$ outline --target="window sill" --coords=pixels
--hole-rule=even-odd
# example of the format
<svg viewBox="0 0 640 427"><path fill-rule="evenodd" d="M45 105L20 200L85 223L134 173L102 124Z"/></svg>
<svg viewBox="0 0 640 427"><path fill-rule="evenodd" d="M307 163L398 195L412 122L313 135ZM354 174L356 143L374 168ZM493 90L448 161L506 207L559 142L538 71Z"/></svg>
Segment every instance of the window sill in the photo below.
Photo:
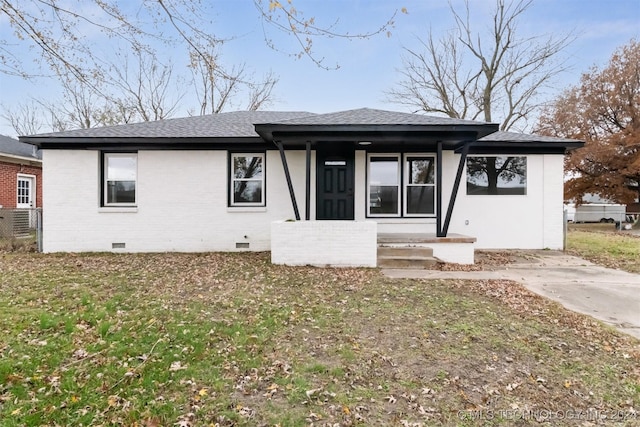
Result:
<svg viewBox="0 0 640 427"><path fill-rule="evenodd" d="M233 213L252 212L266 212L267 208L264 206L235 206L231 207L227 207L227 212Z"/></svg>
<svg viewBox="0 0 640 427"><path fill-rule="evenodd" d="M119 206L117 207L102 207L98 208L98 212L101 213L137 213L139 208L135 207L125 207Z"/></svg>

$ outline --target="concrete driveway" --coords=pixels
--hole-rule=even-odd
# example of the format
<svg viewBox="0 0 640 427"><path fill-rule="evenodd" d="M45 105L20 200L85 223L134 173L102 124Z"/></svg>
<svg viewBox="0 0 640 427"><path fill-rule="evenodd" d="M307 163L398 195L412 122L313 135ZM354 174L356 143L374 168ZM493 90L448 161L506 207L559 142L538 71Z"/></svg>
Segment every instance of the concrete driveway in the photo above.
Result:
<svg viewBox="0 0 640 427"><path fill-rule="evenodd" d="M469 272L461 271L410 270L382 269L383 274L392 278L459 279L479 280L502 279L517 281L533 292L549 298L560 303L568 309L591 316L635 337L640 339L640 275L602 267L580 258L557 251L516 251L516 262L490 270Z"/></svg>

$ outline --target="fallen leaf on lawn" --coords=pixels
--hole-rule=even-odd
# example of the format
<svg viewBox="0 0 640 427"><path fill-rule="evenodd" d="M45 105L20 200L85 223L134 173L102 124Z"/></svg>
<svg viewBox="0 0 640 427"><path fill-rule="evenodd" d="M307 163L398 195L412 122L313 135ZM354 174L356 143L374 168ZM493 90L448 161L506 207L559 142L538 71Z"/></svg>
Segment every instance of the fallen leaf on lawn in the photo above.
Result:
<svg viewBox="0 0 640 427"><path fill-rule="evenodd" d="M522 384L518 383L512 383L507 385L506 388L508 391L512 391L514 390Z"/></svg>
<svg viewBox="0 0 640 427"><path fill-rule="evenodd" d="M208 392L206 388L201 388L203 389L200 389L198 393L199 395L199 396L203 397L209 394L208 393Z"/></svg>
<svg viewBox="0 0 640 427"><path fill-rule="evenodd" d="M78 349L74 351L73 356L77 359L82 359L86 358L89 354L86 350L82 349Z"/></svg>
<svg viewBox="0 0 640 427"><path fill-rule="evenodd" d="M322 418L322 416L318 414L311 412L308 416L308 421L312 421L321 420Z"/></svg>
<svg viewBox="0 0 640 427"><path fill-rule="evenodd" d="M172 362L170 366L169 371L173 372L181 370L187 369L187 367L182 365L181 362L177 361L176 362Z"/></svg>
<svg viewBox="0 0 640 427"><path fill-rule="evenodd" d="M322 388L318 388L316 389L312 389L308 390L305 392L307 397L310 397L319 392L322 391Z"/></svg>
<svg viewBox="0 0 640 427"><path fill-rule="evenodd" d="M565 388L570 388L572 384L572 382L568 380L565 380L564 385Z"/></svg>

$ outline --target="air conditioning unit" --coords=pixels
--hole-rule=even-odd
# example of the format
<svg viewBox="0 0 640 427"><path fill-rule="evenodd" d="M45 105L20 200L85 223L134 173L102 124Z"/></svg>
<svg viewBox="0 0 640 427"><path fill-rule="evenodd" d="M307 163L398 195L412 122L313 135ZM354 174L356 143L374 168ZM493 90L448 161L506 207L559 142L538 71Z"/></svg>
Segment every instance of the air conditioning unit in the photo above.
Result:
<svg viewBox="0 0 640 427"><path fill-rule="evenodd" d="M31 210L27 209L16 209L11 211L12 215L12 223L13 237L24 237L29 235L31 222L30 220L31 216Z"/></svg>

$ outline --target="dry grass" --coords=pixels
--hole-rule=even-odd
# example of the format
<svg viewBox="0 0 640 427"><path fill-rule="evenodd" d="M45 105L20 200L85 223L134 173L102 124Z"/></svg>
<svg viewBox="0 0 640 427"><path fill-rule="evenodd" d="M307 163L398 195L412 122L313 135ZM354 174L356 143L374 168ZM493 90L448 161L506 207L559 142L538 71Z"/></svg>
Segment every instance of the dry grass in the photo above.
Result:
<svg viewBox="0 0 640 427"><path fill-rule="evenodd" d="M602 224L577 224L570 228L567 239L568 252L604 266L623 270L634 273L640 273L640 234L629 232L618 232L609 224L603 224L608 227L603 229Z"/></svg>
<svg viewBox="0 0 640 427"><path fill-rule="evenodd" d="M511 282L387 280L374 269L294 268L270 265L267 254L238 254L72 255L0 254L0 418L3 426L42 425L287 425L516 425L531 421L549 421L551 425L637 425L640 389L640 352L638 341L603 326L590 318L569 312Z"/></svg>

